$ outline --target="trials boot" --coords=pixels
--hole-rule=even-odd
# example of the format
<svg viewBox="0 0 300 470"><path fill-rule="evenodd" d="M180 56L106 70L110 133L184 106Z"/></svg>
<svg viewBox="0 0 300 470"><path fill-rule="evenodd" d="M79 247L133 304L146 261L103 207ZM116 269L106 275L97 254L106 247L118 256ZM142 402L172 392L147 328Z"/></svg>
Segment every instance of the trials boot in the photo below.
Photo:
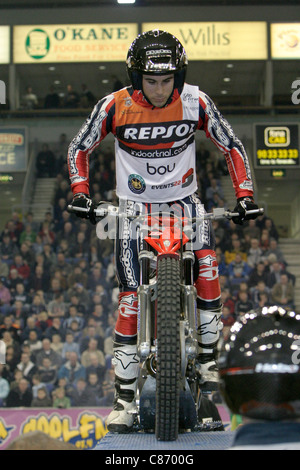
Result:
<svg viewBox="0 0 300 470"><path fill-rule="evenodd" d="M219 380L216 353L216 349L222 327L221 317L222 307L219 308L208 310L197 309L198 328L197 329L198 353L196 364L200 387L203 392L209 392L218 390L218 384Z"/></svg>
<svg viewBox="0 0 300 470"><path fill-rule="evenodd" d="M132 429L137 409L135 400L137 387L137 381L139 370L139 359L137 355L137 349L136 345L114 344L114 355L113 364L115 368L115 396L113 410L107 418L106 422L108 431L116 433L127 433Z"/></svg>

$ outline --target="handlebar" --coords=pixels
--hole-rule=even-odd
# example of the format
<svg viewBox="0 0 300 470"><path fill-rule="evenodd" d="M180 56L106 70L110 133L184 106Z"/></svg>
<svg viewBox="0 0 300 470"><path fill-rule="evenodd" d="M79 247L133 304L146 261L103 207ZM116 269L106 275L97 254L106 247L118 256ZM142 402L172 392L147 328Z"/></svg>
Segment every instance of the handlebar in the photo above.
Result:
<svg viewBox="0 0 300 470"><path fill-rule="evenodd" d="M111 216L128 218L133 220L135 219L144 218L145 216L149 217L149 215L156 215L154 214L147 214L131 216L119 212L119 207L115 206L110 203L105 203L101 202L93 211L96 217L102 218L106 216ZM229 220L240 215L238 212L233 212L229 210L225 210L224 208L214 208L212 212L209 212L197 217L197 219L190 219L193 223L197 220L214 220L225 219L225 218ZM88 214L90 210L88 208L74 207L68 204L68 212L73 213L80 212ZM254 214L263 215L265 210L262 208L257 209L251 210L245 212L245 216ZM166 213L166 215L170 216L170 213ZM160 215L164 215L163 211ZM189 220L188 217L184 219Z"/></svg>

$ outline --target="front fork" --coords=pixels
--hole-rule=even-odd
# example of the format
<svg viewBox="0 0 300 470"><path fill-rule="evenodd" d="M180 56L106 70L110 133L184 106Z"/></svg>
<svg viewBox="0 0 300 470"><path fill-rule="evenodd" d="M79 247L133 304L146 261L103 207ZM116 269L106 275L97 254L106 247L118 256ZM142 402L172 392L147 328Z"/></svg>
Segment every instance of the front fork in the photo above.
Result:
<svg viewBox="0 0 300 470"><path fill-rule="evenodd" d="M182 278L184 282L181 286L182 317L181 318L181 339L182 372L184 376L188 360L196 358L197 353L196 326L196 301L197 295L195 286L192 284L193 280L193 274L194 254L189 251L183 253L183 269ZM138 288L139 307L138 318L138 354L143 362L155 351L155 347L151 343L151 338L153 330L152 323L152 304L156 296L156 283L154 279L151 283L149 274L150 270L150 264L156 261L156 257L152 251L145 249L140 251L139 258L141 269L141 282Z"/></svg>

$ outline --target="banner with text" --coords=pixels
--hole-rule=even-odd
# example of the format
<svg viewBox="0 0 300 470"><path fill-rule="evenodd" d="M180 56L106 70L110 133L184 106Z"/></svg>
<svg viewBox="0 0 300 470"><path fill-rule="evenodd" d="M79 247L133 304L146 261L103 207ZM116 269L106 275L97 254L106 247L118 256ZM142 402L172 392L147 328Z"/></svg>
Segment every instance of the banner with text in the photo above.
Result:
<svg viewBox="0 0 300 470"><path fill-rule="evenodd" d="M257 168L282 168L299 167L299 128L298 124L274 124L254 124L254 166Z"/></svg>
<svg viewBox="0 0 300 470"><path fill-rule="evenodd" d="M0 26L0 64L9 64L10 62L10 27L8 26Z"/></svg>
<svg viewBox="0 0 300 470"><path fill-rule="evenodd" d="M165 30L175 35L182 43L186 50L189 60L264 60L268 58L267 37L267 22L189 22L175 23L143 23L142 28L143 32L153 29L158 29Z"/></svg>
<svg viewBox="0 0 300 470"><path fill-rule="evenodd" d="M0 427L0 450L4 449L11 442L19 436L36 431L42 431L51 437L74 445L79 449L92 449L107 432L105 420L112 408L80 408L60 409L42 408L38 409L32 408L19 408L9 409L1 408Z"/></svg>
<svg viewBox="0 0 300 470"><path fill-rule="evenodd" d="M0 127L0 173L11 172L26 171L27 167L28 150L27 131L27 127Z"/></svg>
<svg viewBox="0 0 300 470"><path fill-rule="evenodd" d="M13 63L44 63L77 62L125 61L130 44L134 40L138 33L138 24L95 24L43 25L15 26L13 30Z"/></svg>

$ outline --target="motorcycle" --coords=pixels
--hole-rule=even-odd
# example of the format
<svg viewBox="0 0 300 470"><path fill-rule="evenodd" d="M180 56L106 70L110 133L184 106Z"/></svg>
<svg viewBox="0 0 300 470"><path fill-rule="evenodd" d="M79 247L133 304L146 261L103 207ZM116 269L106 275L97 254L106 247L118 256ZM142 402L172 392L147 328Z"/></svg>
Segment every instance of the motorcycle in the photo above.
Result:
<svg viewBox="0 0 300 470"><path fill-rule="evenodd" d="M179 432L188 430L193 431L212 431L218 429L222 423L216 421L209 423L200 422L199 415L205 396L200 387L196 361L198 346L196 337L197 327L196 302L197 295L194 283L194 270L195 256L193 250L193 239L195 232L195 225L201 221L164 212L132 215L131 219L135 221L139 242L140 284L137 291L139 308L138 315L138 328L137 349L140 360L140 372L136 402L135 431L155 432L157 440L166 441L177 440ZM130 217L119 212L119 208L108 203L101 203L94 211L95 219L102 220L106 217ZM231 219L239 214L216 207L211 213L203 213L201 220ZM263 214L263 208L246 212ZM82 208L76 208L76 211L89 211ZM69 206L70 211L75 211L73 207Z"/></svg>

